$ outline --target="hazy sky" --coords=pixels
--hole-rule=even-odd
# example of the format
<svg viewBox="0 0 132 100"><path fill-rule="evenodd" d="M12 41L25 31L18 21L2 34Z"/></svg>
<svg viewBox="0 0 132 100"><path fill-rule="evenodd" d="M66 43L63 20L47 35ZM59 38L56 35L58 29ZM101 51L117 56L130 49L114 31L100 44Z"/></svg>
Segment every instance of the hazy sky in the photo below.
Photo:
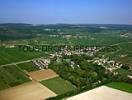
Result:
<svg viewBox="0 0 132 100"><path fill-rule="evenodd" d="M48 24L61 23L88 24L132 24L132 0L0 0L0 23L22 23L41 24Z"/></svg>

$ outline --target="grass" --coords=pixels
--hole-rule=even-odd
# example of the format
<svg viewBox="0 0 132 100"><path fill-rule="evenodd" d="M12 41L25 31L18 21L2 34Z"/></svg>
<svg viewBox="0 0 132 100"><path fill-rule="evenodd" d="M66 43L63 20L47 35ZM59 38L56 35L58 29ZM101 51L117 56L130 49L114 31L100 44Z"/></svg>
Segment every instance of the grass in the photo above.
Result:
<svg viewBox="0 0 132 100"><path fill-rule="evenodd" d="M35 58L41 57L45 55L45 52L28 52L20 51L19 48L15 47L17 48L6 48L0 47L0 65L9 64L7 63L17 62L21 61L28 60Z"/></svg>
<svg viewBox="0 0 132 100"><path fill-rule="evenodd" d="M40 37L33 39L32 40L32 41L36 40L40 42L40 44L54 44L58 45L62 44L79 45L96 46L108 46L113 44L122 43L118 45L121 49L117 52L115 52L112 54L107 56L112 56L112 58L114 57L116 59L114 56L118 56L116 57L119 58L118 55L125 54L129 55L128 56L126 60L126 58L122 60L120 58L119 61L121 60L122 61L120 62L125 61L124 63L132 64L131 59L132 59L131 54L132 56L132 49L131 47L132 43L129 42L132 42L131 40L126 38L122 38L117 34L111 32L101 33L91 34L86 32L86 35L84 32L84 35L88 36L85 38L78 38L72 37L68 40L62 37L61 36L57 37L44 36L40 38ZM38 57L41 57L45 55L45 53L43 52L25 52L21 51L17 48L6 48L0 47L0 65L6 64L9 63L21 61L31 59ZM106 52L105 55L110 53ZM94 40L90 39L93 38L94 38ZM28 40L25 42L29 42Z"/></svg>
<svg viewBox="0 0 132 100"><path fill-rule="evenodd" d="M54 78L42 81L41 83L57 94L59 94L57 95L63 94L70 91L74 90L75 88L72 84L67 81L66 81L63 79L59 77L56 77Z"/></svg>
<svg viewBox="0 0 132 100"><path fill-rule="evenodd" d="M12 65L12 66L1 67L0 70L0 90L8 88L14 86L21 84L25 82L26 82L30 81L28 77L27 77L25 73L23 73L20 69L15 66Z"/></svg>
<svg viewBox="0 0 132 100"><path fill-rule="evenodd" d="M106 84L106 86L117 89L123 91L127 92L132 93L132 84L125 83L121 82L114 82Z"/></svg>
<svg viewBox="0 0 132 100"><path fill-rule="evenodd" d="M39 68L31 62L27 62L29 63L24 63L16 65L19 67L23 70L29 72L35 71L39 70Z"/></svg>

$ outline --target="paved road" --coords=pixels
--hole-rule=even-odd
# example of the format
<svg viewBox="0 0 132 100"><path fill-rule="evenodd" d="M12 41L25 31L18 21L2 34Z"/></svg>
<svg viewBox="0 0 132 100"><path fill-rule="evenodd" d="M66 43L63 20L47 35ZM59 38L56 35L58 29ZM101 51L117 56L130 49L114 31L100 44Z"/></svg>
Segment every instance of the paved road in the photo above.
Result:
<svg viewBox="0 0 132 100"><path fill-rule="evenodd" d="M43 57L38 57L40 58L35 58L28 60L16 62L11 63L2 65L0 65L0 67L8 66L13 65L21 64L22 63L26 63L32 61L32 60L41 58Z"/></svg>
<svg viewBox="0 0 132 100"><path fill-rule="evenodd" d="M0 65L0 67L8 66L11 65L15 65L23 63L26 63L32 61L34 59L23 61L18 62L14 62L9 64ZM122 44L123 43L118 43L110 45L111 46ZM132 42L122 42L125 43L132 43ZM39 59L37 58L33 58L35 59ZM41 56L40 58L42 58Z"/></svg>
<svg viewBox="0 0 132 100"><path fill-rule="evenodd" d="M26 63L31 61L33 60L27 60L25 61L15 62L8 64L0 65L0 67L8 66L11 65L15 65L23 63Z"/></svg>

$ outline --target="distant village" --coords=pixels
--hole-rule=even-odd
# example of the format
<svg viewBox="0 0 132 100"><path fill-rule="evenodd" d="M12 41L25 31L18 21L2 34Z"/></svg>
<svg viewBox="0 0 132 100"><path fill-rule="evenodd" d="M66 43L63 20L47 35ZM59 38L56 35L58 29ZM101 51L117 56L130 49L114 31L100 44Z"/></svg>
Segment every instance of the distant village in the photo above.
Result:
<svg viewBox="0 0 132 100"><path fill-rule="evenodd" d="M56 58L56 62L59 63L63 62L62 61L63 56L79 55L82 55L93 56L103 48L99 47L96 47L97 46L93 47L90 47L77 50L73 51L74 50L69 50L66 48L65 47L62 51L49 54L49 57L44 58L44 57L37 59L32 60L32 62L36 65L41 69L47 69L48 67L48 66L53 58ZM106 70L114 74L115 75L119 74L117 73L119 72L115 71L123 66L122 64L117 62L113 60L110 60L108 57L106 58L102 56L102 58L96 57L93 58L95 59L89 60L86 61L91 62L94 64L95 62L95 64L103 66ZM80 65L75 65L75 62L70 60L71 59L66 59L67 61L70 65L71 68L72 66L73 70L75 66L80 67ZM127 76L130 78L132 78L132 76L130 75ZM132 70L132 67L130 67L130 70Z"/></svg>

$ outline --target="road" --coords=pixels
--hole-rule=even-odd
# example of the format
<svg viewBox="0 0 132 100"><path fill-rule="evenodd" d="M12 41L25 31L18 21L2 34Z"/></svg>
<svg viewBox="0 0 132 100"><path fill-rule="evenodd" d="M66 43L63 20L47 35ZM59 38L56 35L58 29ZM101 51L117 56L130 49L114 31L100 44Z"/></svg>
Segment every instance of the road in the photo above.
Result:
<svg viewBox="0 0 132 100"><path fill-rule="evenodd" d="M33 60L27 60L25 61L15 62L8 64L0 65L0 67L8 66L13 65L21 64L22 63L26 63L31 61Z"/></svg>
<svg viewBox="0 0 132 100"><path fill-rule="evenodd" d="M26 63L32 61L33 59L31 59L29 60L17 62L15 62L8 64L0 65L0 67L8 66L13 65L21 64L22 63ZM111 46L122 44L123 43L118 43L110 45ZM132 43L132 42L122 42L125 43ZM34 59L38 59L39 58L34 58ZM40 58L42 58L41 56Z"/></svg>
<svg viewBox="0 0 132 100"><path fill-rule="evenodd" d="M8 66L13 65L15 65L23 63L27 63L35 59L38 59L43 57L38 57L40 58L35 58L28 60L16 62L13 62L8 64L0 65L0 67Z"/></svg>

